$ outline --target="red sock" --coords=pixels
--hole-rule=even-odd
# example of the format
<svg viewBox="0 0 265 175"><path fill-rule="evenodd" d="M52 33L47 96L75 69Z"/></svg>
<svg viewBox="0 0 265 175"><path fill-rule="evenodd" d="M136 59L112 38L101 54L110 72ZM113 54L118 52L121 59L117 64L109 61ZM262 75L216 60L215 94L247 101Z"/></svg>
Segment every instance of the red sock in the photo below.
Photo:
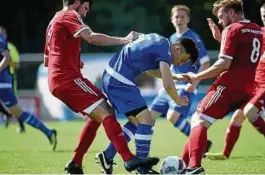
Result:
<svg viewBox="0 0 265 175"><path fill-rule="evenodd" d="M83 158L88 149L92 143L96 135L96 133L100 125L100 123L93 121L89 119L84 125L79 137L79 141L77 147L76 145L74 156L72 160L77 165L82 166L82 164Z"/></svg>
<svg viewBox="0 0 265 175"><path fill-rule="evenodd" d="M264 121L261 117L257 117L257 118L253 123L252 121L252 125L258 130L258 132L265 136L265 122Z"/></svg>
<svg viewBox="0 0 265 175"><path fill-rule="evenodd" d="M241 126L236 126L232 124L231 123L227 129L226 133L225 142L223 153L225 156L229 158L232 151L234 147L234 146L238 139L240 134Z"/></svg>
<svg viewBox="0 0 265 175"><path fill-rule="evenodd" d="M185 144L182 152L182 156L181 156L183 161L184 161L187 166L189 163L189 138L188 138Z"/></svg>
<svg viewBox="0 0 265 175"><path fill-rule="evenodd" d="M189 149L190 159L188 167L193 168L197 167L201 167L201 164L205 148L207 144L207 128L206 128L203 126L199 125L192 128L189 138Z"/></svg>
<svg viewBox="0 0 265 175"><path fill-rule="evenodd" d="M132 159L134 156L129 149L123 133L122 129L120 125L117 121L115 116L106 116L103 121L103 125L105 129L105 131L108 137L111 142L115 147L117 151L125 162Z"/></svg>

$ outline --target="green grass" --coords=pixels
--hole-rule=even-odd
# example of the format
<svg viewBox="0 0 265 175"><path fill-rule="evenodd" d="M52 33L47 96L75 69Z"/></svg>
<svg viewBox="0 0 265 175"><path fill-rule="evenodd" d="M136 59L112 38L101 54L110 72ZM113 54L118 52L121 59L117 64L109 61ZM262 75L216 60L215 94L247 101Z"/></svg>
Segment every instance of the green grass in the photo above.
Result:
<svg viewBox="0 0 265 175"><path fill-rule="evenodd" d="M46 123L50 126L58 130L58 135L59 143L57 148L57 152L52 152L47 139L37 130L27 127L26 133L20 135L15 132L16 124L11 124L9 128L5 129L0 124L0 174L10 173L23 174L62 174L65 163L71 159L73 150L77 142L78 136L84 122L79 121L77 122ZM230 159L226 161L217 161L203 160L203 165L207 172L217 174L258 174L265 173L265 139L253 129L251 125L246 122L242 129L241 136ZM156 124L155 133L153 137L151 152L151 156L158 156L162 159L168 156L175 155L179 156L182 150L186 138L165 120L159 120ZM95 140L84 160L84 167L85 173L92 174L96 174L100 172L100 168L95 162L94 157L97 152L101 151L106 147L108 142L106 137L101 127ZM209 131L208 137L213 141L212 151L219 151L223 148L223 143L226 127L229 122L229 118L216 123ZM115 169L116 174L128 173L124 170L120 156L117 156L115 160L118 165ZM134 143L131 143L130 146L134 153Z"/></svg>

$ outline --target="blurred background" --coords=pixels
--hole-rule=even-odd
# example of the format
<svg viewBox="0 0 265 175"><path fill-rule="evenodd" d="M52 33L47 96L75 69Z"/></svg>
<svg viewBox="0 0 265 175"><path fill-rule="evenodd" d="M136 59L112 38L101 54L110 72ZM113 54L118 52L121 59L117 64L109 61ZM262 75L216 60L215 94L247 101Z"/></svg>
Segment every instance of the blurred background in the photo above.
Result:
<svg viewBox="0 0 265 175"><path fill-rule="evenodd" d="M1 0L0 25L7 29L8 36L8 40L16 46L19 52L20 60L19 66L17 70L18 92L21 106L35 113L43 119L47 119L69 120L76 119L76 115L58 100L52 97L48 90L47 79L47 69L42 66L45 31L49 22L56 12L62 8L62 0L29 0L17 1L19 0L7 1ZM125 36L129 31L133 30L144 33L149 33L154 32L162 35L168 37L175 32L170 20L170 13L173 6L179 4L184 4L191 8L191 20L189 27L195 31L201 36L212 62L215 60L218 54L219 44L211 36L206 19L208 17L216 20L211 11L214 0L95 0L92 10L84 20L87 25L91 27L93 31L105 33L110 35ZM82 42L82 58L86 64L83 72L85 76L100 86L100 74L111 57L120 47L105 47L93 46ZM142 92L149 104L152 100L159 90L159 82L144 75L138 78L138 85L141 86ZM244 5L245 17L250 20L260 25L262 24L260 19L259 10L262 0L244 0ZM196 99L198 101L202 97L212 81L202 81Z"/></svg>

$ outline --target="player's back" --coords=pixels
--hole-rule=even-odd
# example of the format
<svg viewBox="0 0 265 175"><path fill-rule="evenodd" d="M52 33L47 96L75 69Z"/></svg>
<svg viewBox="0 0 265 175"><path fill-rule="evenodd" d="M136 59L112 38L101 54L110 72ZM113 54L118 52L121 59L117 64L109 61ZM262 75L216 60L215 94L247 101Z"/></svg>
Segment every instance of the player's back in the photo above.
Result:
<svg viewBox="0 0 265 175"><path fill-rule="evenodd" d="M122 75L132 81L134 81L135 77L144 72L148 70L153 70L159 68L159 61L166 61L170 66L171 62L171 57L170 44L167 38L161 36L153 33L154 34L146 34L141 35L138 39L131 43L124 46L121 51L112 58L109 63L109 67L118 73Z"/></svg>
<svg viewBox="0 0 265 175"><path fill-rule="evenodd" d="M84 26L80 17L74 10L63 10L58 12L50 22L47 28L46 35L45 54L48 58L48 62L49 82L50 88L53 89L76 78L81 75L80 68L80 54L81 50L80 45L81 39L76 32L83 26ZM80 23L80 26L76 26L76 23Z"/></svg>
<svg viewBox="0 0 265 175"><path fill-rule="evenodd" d="M12 86L12 77L9 70L9 66L8 66L1 71L0 72L0 83L2 88L11 88ZM6 38L2 35L0 34L0 62L1 62L4 57L3 57L2 53L3 51L8 49L7 46L7 42Z"/></svg>
<svg viewBox="0 0 265 175"><path fill-rule="evenodd" d="M219 78L225 84L231 84L239 87L244 88L252 84L253 84L256 68L258 64L259 58L261 54L261 49L263 41L262 37L262 33L259 26L246 20L242 21L232 24L224 29L222 36L222 41L220 53L219 57L227 58L232 60L230 67L227 71L223 72Z"/></svg>

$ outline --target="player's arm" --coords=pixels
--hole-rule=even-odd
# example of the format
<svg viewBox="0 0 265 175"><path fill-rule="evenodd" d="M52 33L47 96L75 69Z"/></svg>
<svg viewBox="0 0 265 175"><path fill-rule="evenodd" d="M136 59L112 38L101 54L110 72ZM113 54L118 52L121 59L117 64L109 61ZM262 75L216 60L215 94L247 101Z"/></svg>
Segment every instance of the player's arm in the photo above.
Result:
<svg viewBox="0 0 265 175"><path fill-rule="evenodd" d="M2 52L3 58L0 63L0 72L5 68L11 64L12 62L12 60L8 49L7 49L3 51Z"/></svg>
<svg viewBox="0 0 265 175"><path fill-rule="evenodd" d="M163 61L160 61L159 64L161 74L163 85L164 88L173 101L178 104L182 105L186 105L188 103L188 99L186 98L181 98L177 93L171 72L169 64Z"/></svg>
<svg viewBox="0 0 265 175"><path fill-rule="evenodd" d="M11 58L12 58L12 61L11 66L15 68L16 69L18 69L20 64L19 63L20 60L19 53L16 47L12 43L8 43L8 46Z"/></svg>
<svg viewBox="0 0 265 175"><path fill-rule="evenodd" d="M226 70L228 70L232 62L232 60L228 58L223 57L219 57L219 58L212 66L205 70L201 72L199 72L196 76L196 80L198 81L211 78L218 76L221 73Z"/></svg>
<svg viewBox="0 0 265 175"><path fill-rule="evenodd" d="M105 34L93 32L91 29L85 29L87 30L83 30L80 34L81 37L89 43L91 44L104 46L119 45L123 45L128 43L138 38L139 34L136 32L131 32L125 37L120 37L110 36Z"/></svg>
<svg viewBox="0 0 265 175"><path fill-rule="evenodd" d="M214 39L221 43L221 34L220 30L216 24L211 18L207 18L208 24L211 31Z"/></svg>

